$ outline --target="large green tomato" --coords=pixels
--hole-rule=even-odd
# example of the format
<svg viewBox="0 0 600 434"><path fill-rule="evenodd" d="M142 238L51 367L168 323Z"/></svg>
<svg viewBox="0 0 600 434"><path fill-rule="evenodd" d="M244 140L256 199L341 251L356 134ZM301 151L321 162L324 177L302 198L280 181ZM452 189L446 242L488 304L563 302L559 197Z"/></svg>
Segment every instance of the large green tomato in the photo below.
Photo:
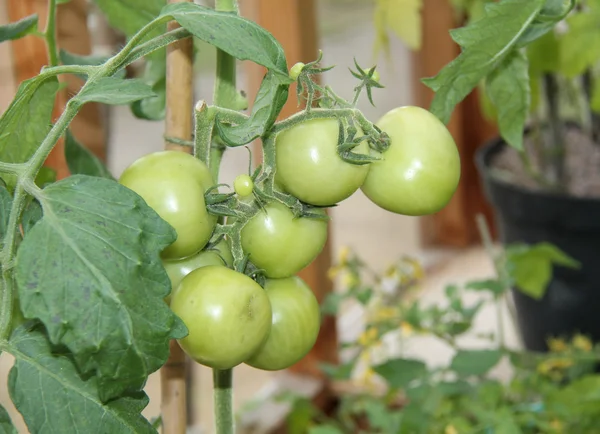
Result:
<svg viewBox="0 0 600 434"><path fill-rule="evenodd" d="M280 370L288 368L303 358L313 347L318 337L320 326L320 308L317 300L312 291L301 278L295 276L291 278L266 280L265 290L269 298L272 309L272 326L269 336L266 341L252 357L245 363L256 368L266 370Z"/></svg>
<svg viewBox="0 0 600 434"><path fill-rule="evenodd" d="M178 341L181 347L192 359L206 366L219 369L230 369L245 361L260 348L267 338L271 328L272 312L270 303L266 293L262 287L249 277L226 267L210 265L196 269L183 278L177 290L172 296L171 309L187 326L189 334Z"/></svg>
<svg viewBox="0 0 600 434"><path fill-rule="evenodd" d="M326 119L314 119L302 122L278 134L276 138L276 182L286 191L306 203L319 206L330 206L342 201L352 195L362 184L369 170L369 165L356 165L343 161L337 152L337 147L339 135L339 125L337 119L330 118ZM369 155L369 147L367 141L363 141L352 151L358 154ZM363 132L359 130L356 137L362 136Z"/></svg>
<svg viewBox="0 0 600 434"><path fill-rule="evenodd" d="M234 259L228 242L224 239L210 250L205 249L195 254L188 257L176 260L163 260L162 263L171 281L171 295L167 297L165 301L169 304L172 293L174 293L182 279L192 271L198 268L210 265L214 265L232 267Z"/></svg>
<svg viewBox="0 0 600 434"><path fill-rule="evenodd" d="M124 171L120 178L120 183L139 194L146 202L152 208L177 231L177 239L162 252L162 259L177 259L187 257L198 252L207 244L215 227L217 218L207 212L204 197L204 193L214 184L208 167L201 161L189 154L177 151L161 151L144 156L137 160Z"/></svg>
<svg viewBox="0 0 600 434"><path fill-rule="evenodd" d="M327 221L304 217L296 218L291 210L283 204L274 201L268 204L247 222L241 230L241 242L244 252L249 255L249 260L259 268L264 269L266 276L270 278L281 278L293 276L313 261L322 250L327 239Z"/></svg>
<svg viewBox="0 0 600 434"><path fill-rule="evenodd" d="M408 106L394 109L385 114L377 123L378 127L389 135L391 142L389 149L382 156L383 160L372 162L369 172L361 188L365 195L378 206L392 212L405 215L416 216L431 214L439 211L450 201L458 185L460 177L460 156L452 136L442 122L430 112L422 108Z"/></svg>

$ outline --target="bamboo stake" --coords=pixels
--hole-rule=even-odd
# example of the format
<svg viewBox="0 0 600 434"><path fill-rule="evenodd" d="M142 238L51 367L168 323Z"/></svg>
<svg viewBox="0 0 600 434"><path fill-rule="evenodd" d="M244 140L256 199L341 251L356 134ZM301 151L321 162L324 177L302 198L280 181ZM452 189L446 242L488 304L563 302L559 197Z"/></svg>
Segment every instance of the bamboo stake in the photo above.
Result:
<svg viewBox="0 0 600 434"><path fill-rule="evenodd" d="M192 119L193 97L193 73L192 69L193 55L193 42L190 37L170 45L167 49L166 91L166 115L165 136L188 141L192 139L193 123ZM161 396L162 433L167 434L185 434L187 426L186 356L176 341L172 341L170 347L171 354L166 364L161 370ZM164 149L181 151L191 153L192 148L171 143L167 141ZM169 26L169 30L179 27L177 23L171 22ZM189 0L169 0L169 3L185 2Z"/></svg>

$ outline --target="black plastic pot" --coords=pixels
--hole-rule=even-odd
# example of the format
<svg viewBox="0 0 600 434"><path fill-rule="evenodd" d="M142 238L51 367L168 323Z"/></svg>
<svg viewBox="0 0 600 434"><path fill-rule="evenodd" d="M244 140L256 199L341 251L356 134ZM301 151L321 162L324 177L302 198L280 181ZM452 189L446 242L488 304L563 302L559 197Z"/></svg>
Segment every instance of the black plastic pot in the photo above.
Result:
<svg viewBox="0 0 600 434"><path fill-rule="evenodd" d="M527 190L500 180L491 175L489 164L493 156L507 146L502 139L498 138L488 143L478 151L476 158L478 169L483 181L485 193L495 211L500 241L505 244L516 242L533 243L550 242L580 262L582 267L578 270L561 267L554 267L552 280L544 297L538 301L513 289L520 332L526 348L535 351L547 351L546 341L549 336L569 336L578 332L588 335L596 341L600 341L600 200L584 199L567 196L560 196Z"/></svg>

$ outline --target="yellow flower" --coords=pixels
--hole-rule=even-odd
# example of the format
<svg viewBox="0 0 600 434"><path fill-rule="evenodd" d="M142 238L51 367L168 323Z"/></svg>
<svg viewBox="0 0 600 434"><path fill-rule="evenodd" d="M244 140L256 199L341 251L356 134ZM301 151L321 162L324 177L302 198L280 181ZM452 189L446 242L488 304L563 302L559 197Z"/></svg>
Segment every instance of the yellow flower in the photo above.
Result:
<svg viewBox="0 0 600 434"><path fill-rule="evenodd" d="M554 371L561 371L568 368L573 365L573 360L566 358L552 358L546 360L542 362L538 365L537 370L540 374L546 375L555 374L551 376L558 374Z"/></svg>
<svg viewBox="0 0 600 434"><path fill-rule="evenodd" d="M359 280L355 273L350 273L350 272L344 274L342 280L342 285L346 287L351 287L359 284Z"/></svg>
<svg viewBox="0 0 600 434"><path fill-rule="evenodd" d="M378 332L377 328L373 327L370 327L360 335L358 339L358 343L362 346L367 347L365 346L370 346L378 342Z"/></svg>
<svg viewBox="0 0 600 434"><path fill-rule="evenodd" d="M397 316L397 312L396 308L390 307L379 307L375 312L373 316L374 320L377 321L383 321L391 319Z"/></svg>
<svg viewBox="0 0 600 434"><path fill-rule="evenodd" d="M348 262L349 257L351 253L350 247L344 246L340 249L338 256L339 263L342 265L346 265Z"/></svg>
<svg viewBox="0 0 600 434"><path fill-rule="evenodd" d="M420 280L424 278L424 270L421 263L415 259L413 258L407 258L406 261L412 266L413 270L413 276L415 280Z"/></svg>
<svg viewBox="0 0 600 434"><path fill-rule="evenodd" d="M567 346L566 342L562 339L558 338L550 338L548 341L548 345L551 351L554 352L563 352L567 350Z"/></svg>
<svg viewBox="0 0 600 434"><path fill-rule="evenodd" d="M373 378L375 374L375 373L372 368L368 367L362 373L357 380L361 383L365 385L371 385L373 382Z"/></svg>
<svg viewBox="0 0 600 434"><path fill-rule="evenodd" d="M585 336L577 334L574 338L573 337L572 343L574 347L578 349L586 352L590 352L592 349L593 345L590 339Z"/></svg>
<svg viewBox="0 0 600 434"><path fill-rule="evenodd" d="M402 321L400 325L400 328L403 334L408 335L406 336L413 334L414 330L414 327L409 323L405 321Z"/></svg>
<svg viewBox="0 0 600 434"><path fill-rule="evenodd" d="M452 425L447 425L445 429L444 434L458 434L458 432L456 428Z"/></svg>

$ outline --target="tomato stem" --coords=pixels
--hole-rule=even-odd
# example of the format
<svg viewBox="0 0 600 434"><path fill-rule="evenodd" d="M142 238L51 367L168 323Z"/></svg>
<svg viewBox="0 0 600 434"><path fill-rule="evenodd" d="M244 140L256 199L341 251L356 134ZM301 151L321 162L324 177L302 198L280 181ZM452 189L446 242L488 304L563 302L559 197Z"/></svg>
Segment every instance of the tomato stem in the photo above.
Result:
<svg viewBox="0 0 600 434"><path fill-rule="evenodd" d="M48 10L46 28L44 32L47 47L50 66L55 66L59 65L59 61L58 50L56 40L56 0L48 0Z"/></svg>
<svg viewBox="0 0 600 434"><path fill-rule="evenodd" d="M223 370L213 369L214 399L216 434L234 434L234 426L233 405L232 400L233 390L232 369Z"/></svg>

